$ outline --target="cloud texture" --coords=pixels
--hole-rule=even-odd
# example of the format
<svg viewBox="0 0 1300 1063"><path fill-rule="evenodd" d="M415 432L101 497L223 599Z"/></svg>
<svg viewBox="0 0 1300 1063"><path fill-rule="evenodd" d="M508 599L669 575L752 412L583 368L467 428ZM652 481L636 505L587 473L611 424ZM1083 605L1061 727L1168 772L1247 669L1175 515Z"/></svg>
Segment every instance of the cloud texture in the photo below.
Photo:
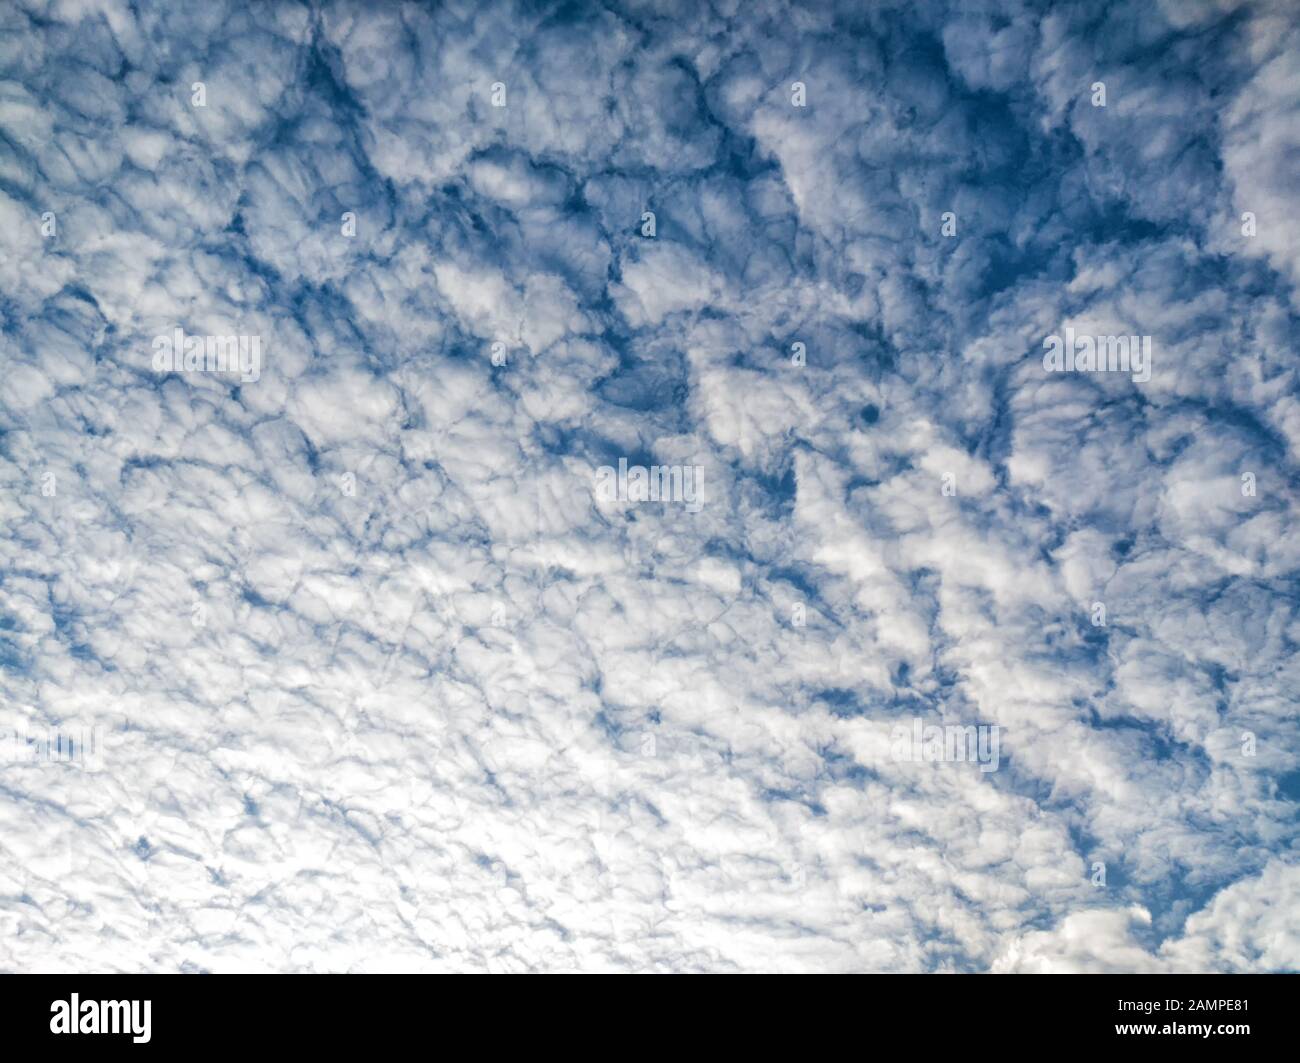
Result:
<svg viewBox="0 0 1300 1063"><path fill-rule="evenodd" d="M1297 701L1300 696L1300 399L1296 355L1300 301L1300 16L1288 1L771 3L193 4L19 1L0 16L0 724L18 736L100 726L103 764L95 772L20 749L0 773L0 966L7 970L1242 971L1300 967ZM1064 331L1153 338L1152 376L1044 371L1043 340ZM595 470L620 460L703 469L704 505L607 500L592 489ZM193 336L260 336L261 374L156 371L151 343L178 328ZM895 725L996 725L1000 768L892 757Z"/></svg>

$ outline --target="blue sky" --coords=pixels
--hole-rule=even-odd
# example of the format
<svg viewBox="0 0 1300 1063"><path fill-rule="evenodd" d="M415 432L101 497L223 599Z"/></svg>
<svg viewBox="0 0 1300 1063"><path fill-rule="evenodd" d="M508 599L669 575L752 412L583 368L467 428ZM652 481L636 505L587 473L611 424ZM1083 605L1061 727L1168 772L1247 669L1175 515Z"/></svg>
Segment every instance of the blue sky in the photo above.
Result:
<svg viewBox="0 0 1300 1063"><path fill-rule="evenodd" d="M1300 963L1296 854L1300 400L1295 353L1300 309L1300 18L1289 2L1210 0L1102 3L161 4L11 3L0 17L0 724L0 967L12 970L1277 971ZM896 753L913 724L997 736L997 765ZM598 487L619 464L688 474L666 500ZM89 731L104 739L93 764L39 753L40 738ZM194 362L160 367L155 352L179 331L202 345ZM1053 336L1071 345L1068 369L1044 361Z"/></svg>

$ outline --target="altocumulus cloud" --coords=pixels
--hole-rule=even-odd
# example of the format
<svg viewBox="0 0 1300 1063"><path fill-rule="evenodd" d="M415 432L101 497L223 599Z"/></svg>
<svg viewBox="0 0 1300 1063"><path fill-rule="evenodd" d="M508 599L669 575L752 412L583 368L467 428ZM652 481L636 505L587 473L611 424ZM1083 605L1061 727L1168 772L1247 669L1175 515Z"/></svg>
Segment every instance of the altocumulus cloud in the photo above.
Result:
<svg viewBox="0 0 1300 1063"><path fill-rule="evenodd" d="M0 14L0 660L6 749L0 805L0 967L16 970L1288 970L1300 964L1296 846L1300 421L1295 352L1300 296L1300 16L1287 0L930 3L312 4L20 3ZM1108 360L1120 340L1150 343L1149 379ZM1071 359L1049 372L1044 351L1068 334ZM595 491L598 469L620 469L619 491Z"/></svg>

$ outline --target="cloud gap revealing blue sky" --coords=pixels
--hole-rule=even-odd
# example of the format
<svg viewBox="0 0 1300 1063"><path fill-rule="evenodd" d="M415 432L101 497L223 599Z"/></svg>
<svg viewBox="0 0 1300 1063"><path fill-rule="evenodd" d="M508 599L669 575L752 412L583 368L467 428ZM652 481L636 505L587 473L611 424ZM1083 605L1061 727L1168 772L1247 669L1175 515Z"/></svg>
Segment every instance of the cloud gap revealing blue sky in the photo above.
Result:
<svg viewBox="0 0 1300 1063"><path fill-rule="evenodd" d="M173 4L20 0L0 12L0 960L4 970L1280 971L1300 963L1296 852L1300 445L1299 12L1285 0L1121 0L1117 2Z"/></svg>

